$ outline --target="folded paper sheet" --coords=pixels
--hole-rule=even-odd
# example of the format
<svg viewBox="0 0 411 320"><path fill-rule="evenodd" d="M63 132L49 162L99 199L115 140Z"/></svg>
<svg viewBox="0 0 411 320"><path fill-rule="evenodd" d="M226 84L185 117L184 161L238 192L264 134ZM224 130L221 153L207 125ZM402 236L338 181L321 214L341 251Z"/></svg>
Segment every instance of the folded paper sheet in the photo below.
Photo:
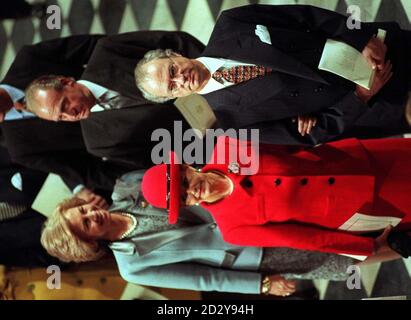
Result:
<svg viewBox="0 0 411 320"><path fill-rule="evenodd" d="M397 226L401 222L401 218L386 216L373 216L367 215L360 213L355 213L353 216L338 228L340 230L352 232L364 232L383 231L387 226L392 225L393 227ZM356 255L342 254L342 255L351 257L358 260L364 261L368 256L360 256Z"/></svg>
<svg viewBox="0 0 411 320"><path fill-rule="evenodd" d="M186 97L178 98L174 103L177 108L182 114L187 121L193 129L196 129L195 132L201 139L206 134L206 130L212 127L216 121L216 117L213 111L209 105L205 98L200 95L196 94L191 95Z"/></svg>
<svg viewBox="0 0 411 320"><path fill-rule="evenodd" d="M354 48L347 44L336 40L328 39L325 45L318 68L321 70L329 71L353 82L367 89L370 89L374 80L375 72L362 54ZM379 29L377 38L383 41L385 40L386 32L385 30Z"/></svg>
<svg viewBox="0 0 411 320"><path fill-rule="evenodd" d="M32 205L32 209L35 210L48 217L62 200L69 198L73 196L71 191L59 176L54 174L49 174Z"/></svg>

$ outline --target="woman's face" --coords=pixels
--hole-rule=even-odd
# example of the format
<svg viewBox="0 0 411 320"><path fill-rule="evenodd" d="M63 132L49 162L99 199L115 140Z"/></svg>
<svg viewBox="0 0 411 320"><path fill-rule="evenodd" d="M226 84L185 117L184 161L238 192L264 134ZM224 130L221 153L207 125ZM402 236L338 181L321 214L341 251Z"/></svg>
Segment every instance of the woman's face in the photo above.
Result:
<svg viewBox="0 0 411 320"><path fill-rule="evenodd" d="M222 199L226 194L228 186L225 178L218 174L211 172L204 173L196 171L194 168L187 165L182 165L181 179L182 183L182 202L189 206L201 203L201 202L212 203Z"/></svg>
<svg viewBox="0 0 411 320"><path fill-rule="evenodd" d="M98 240L102 240L106 239L110 229L111 223L111 215L108 211L94 205L90 204L85 204L67 210L64 214L65 218L68 219L70 228L77 236L86 241Z"/></svg>

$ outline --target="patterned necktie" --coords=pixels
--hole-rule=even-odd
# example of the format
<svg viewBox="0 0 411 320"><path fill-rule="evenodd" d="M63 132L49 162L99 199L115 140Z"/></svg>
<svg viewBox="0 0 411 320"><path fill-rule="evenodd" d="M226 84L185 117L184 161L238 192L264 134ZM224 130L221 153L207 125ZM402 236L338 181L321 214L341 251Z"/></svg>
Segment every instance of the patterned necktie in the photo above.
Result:
<svg viewBox="0 0 411 320"><path fill-rule="evenodd" d="M273 70L267 67L259 66L238 65L233 67L227 68L221 68L212 74L212 78L221 83L223 79L231 83L236 84L256 78L260 76L263 76L272 72Z"/></svg>
<svg viewBox="0 0 411 320"><path fill-rule="evenodd" d="M0 202L0 221L6 220L15 217L26 210L27 210L27 206L24 205L12 204L5 202Z"/></svg>

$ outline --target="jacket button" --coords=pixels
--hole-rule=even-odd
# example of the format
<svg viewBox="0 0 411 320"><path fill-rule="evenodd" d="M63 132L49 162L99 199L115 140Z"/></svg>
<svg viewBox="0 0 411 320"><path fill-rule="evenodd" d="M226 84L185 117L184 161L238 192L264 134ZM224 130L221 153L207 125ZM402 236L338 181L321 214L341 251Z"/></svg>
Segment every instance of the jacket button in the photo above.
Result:
<svg viewBox="0 0 411 320"><path fill-rule="evenodd" d="M328 180L329 185L331 185L335 184L335 178L334 177L330 177Z"/></svg>
<svg viewBox="0 0 411 320"><path fill-rule="evenodd" d="M138 206L141 208L145 208L149 205L148 204L146 201L142 200L141 200Z"/></svg>
<svg viewBox="0 0 411 320"><path fill-rule="evenodd" d="M308 184L308 179L307 178L302 178L304 179L301 179L300 183L303 187L304 186Z"/></svg>
<svg viewBox="0 0 411 320"><path fill-rule="evenodd" d="M274 182L276 186L279 186L281 183L281 179L277 178Z"/></svg>
<svg viewBox="0 0 411 320"><path fill-rule="evenodd" d="M244 187L247 188L251 188L253 185L252 181L251 181L247 179L247 180L244 181Z"/></svg>

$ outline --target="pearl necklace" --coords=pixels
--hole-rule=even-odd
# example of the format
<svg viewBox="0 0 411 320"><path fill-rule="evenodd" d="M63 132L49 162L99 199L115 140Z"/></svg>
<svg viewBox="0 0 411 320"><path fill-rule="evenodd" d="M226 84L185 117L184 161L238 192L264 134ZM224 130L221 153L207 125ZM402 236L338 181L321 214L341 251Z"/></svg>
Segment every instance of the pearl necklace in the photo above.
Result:
<svg viewBox="0 0 411 320"><path fill-rule="evenodd" d="M132 221L132 226L120 236L120 240L121 240L127 237L134 231L137 226L137 219L134 217L135 216L128 213L125 213L121 212L120 214L126 217L129 217Z"/></svg>

